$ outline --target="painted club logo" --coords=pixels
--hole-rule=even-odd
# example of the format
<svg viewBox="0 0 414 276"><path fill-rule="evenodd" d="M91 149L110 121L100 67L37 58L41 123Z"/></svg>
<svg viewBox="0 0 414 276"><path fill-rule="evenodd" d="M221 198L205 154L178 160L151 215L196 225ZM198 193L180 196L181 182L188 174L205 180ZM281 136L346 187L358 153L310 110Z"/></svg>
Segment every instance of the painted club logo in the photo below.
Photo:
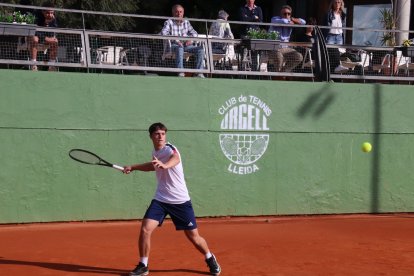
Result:
<svg viewBox="0 0 414 276"><path fill-rule="evenodd" d="M260 170L256 163L266 151L269 141L269 134L264 132L269 131L267 121L272 112L269 106L263 101L257 97L252 95L245 96L241 95L238 97L233 97L229 99L218 109L218 113L223 116L220 129L229 132L219 134L219 140L221 149L224 154L231 162L228 167L229 172L237 174L250 174ZM239 130L243 133L238 133Z"/></svg>

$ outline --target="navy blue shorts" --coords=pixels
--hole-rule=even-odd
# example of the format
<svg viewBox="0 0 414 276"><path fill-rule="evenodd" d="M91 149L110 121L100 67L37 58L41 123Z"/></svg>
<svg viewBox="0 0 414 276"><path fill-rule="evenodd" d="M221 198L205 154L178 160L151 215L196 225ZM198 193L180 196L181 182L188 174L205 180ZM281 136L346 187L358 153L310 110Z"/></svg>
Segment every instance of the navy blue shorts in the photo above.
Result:
<svg viewBox="0 0 414 276"><path fill-rule="evenodd" d="M168 214L170 216L177 230L192 230L197 228L197 225L195 216L191 201L186 202L181 204L170 204L161 202L153 199L144 216L144 218L151 219L155 220L159 222L160 227Z"/></svg>

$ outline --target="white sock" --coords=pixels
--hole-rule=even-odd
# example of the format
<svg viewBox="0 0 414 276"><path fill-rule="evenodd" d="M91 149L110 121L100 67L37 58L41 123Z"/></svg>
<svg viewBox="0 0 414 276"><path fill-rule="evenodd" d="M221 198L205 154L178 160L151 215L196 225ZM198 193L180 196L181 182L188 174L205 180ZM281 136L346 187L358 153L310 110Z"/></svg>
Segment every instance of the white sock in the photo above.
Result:
<svg viewBox="0 0 414 276"><path fill-rule="evenodd" d="M210 251L208 253L207 252L205 256L207 260L208 259L211 257L212 257L212 255Z"/></svg>
<svg viewBox="0 0 414 276"><path fill-rule="evenodd" d="M148 266L148 257L141 257L140 260L140 262L144 264L146 266Z"/></svg>

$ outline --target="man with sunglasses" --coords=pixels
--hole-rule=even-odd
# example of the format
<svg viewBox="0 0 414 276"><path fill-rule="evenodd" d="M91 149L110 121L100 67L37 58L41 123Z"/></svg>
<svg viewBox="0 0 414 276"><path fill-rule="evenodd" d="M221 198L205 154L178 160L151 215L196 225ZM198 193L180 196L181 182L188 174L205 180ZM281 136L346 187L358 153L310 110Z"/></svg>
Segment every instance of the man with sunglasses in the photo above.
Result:
<svg viewBox="0 0 414 276"><path fill-rule="evenodd" d="M289 72L299 64L303 59L303 55L296 51L296 50L285 45L282 45L280 49L270 55L270 58L273 59L276 67L276 71L282 71ZM288 5L284 5L281 9L280 16L275 16L271 18L271 23L291 25L297 24L300 25L305 25L306 21L300 18L296 18L292 17L292 8ZM278 32L281 42L289 42L293 27L286 26L288 27L276 26L272 26L269 28L269 32L273 31ZM282 67L285 62L285 65L282 69Z"/></svg>

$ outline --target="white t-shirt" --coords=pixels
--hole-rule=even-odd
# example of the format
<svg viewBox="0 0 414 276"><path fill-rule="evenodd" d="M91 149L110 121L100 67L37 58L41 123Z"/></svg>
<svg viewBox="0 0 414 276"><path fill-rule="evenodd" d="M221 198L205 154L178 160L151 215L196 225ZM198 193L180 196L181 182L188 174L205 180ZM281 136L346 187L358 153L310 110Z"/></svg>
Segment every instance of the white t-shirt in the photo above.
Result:
<svg viewBox="0 0 414 276"><path fill-rule="evenodd" d="M189 201L190 197L187 189L186 184L184 177L183 168L179 151L170 143L166 143L166 145L161 149L157 151L153 150L153 155L159 160L164 163L168 161L174 153L178 154L180 161L176 166L168 169L155 168L155 171L158 183L156 192L154 198L155 199L162 202L172 204L180 204Z"/></svg>
<svg viewBox="0 0 414 276"><path fill-rule="evenodd" d="M333 21L332 19L332 23L331 27L337 27L341 28L342 27L342 23L341 16L342 15L334 13L335 17ZM334 34L342 34L343 32L343 30L341 29L331 28L329 33Z"/></svg>

